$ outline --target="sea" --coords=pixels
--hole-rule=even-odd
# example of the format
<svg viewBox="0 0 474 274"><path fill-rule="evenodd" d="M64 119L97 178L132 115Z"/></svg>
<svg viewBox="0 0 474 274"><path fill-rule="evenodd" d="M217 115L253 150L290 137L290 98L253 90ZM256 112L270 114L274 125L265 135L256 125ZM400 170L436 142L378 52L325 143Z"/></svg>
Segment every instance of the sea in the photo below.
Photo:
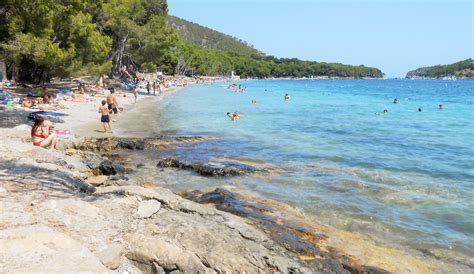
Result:
<svg viewBox="0 0 474 274"><path fill-rule="evenodd" d="M443 81L436 80L256 80L235 82L245 91L237 92L237 88L227 88L231 83L216 83L189 86L166 96L157 104L149 105L146 110L130 114L134 121L141 121L128 126L128 133L133 135L139 133L149 135L166 134L210 137L210 141L179 146L153 157L176 157L193 162L210 162L237 161L271 168L276 171L266 176L250 176L227 178L214 178L198 176L189 172L178 177L159 173L147 173L143 179L153 180L175 191L183 191L233 185L264 197L286 203L315 218L322 223L339 229L363 233L377 240L420 250L445 250L473 258L474 245L474 80ZM238 112L241 120L231 121L226 112ZM285 93L290 96L290 100L284 100Z"/></svg>

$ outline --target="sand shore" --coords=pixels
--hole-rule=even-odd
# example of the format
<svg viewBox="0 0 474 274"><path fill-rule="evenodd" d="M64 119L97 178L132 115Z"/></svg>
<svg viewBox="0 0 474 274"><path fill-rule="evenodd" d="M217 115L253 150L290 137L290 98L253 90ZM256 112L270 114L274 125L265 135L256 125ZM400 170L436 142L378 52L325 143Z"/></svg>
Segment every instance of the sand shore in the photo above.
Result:
<svg viewBox="0 0 474 274"><path fill-rule="evenodd" d="M260 213L263 218L251 218L220 209L214 204L205 205L185 199L152 183L127 181L122 175L95 176L94 171L109 162L100 154L80 149L74 144L86 137L121 137L120 120L129 111L139 111L140 105L157 101L161 97L144 95L134 105L131 97L120 98L119 102L124 109L119 115L118 122L113 124L114 134L103 134L97 111L101 97L92 98L88 103L68 103L63 122L57 124L57 129L70 129L76 137L65 141L60 151L52 151L32 146L29 135L30 127L19 122L1 128L2 142L0 149L0 263L0 272L39 272L76 273L81 272L104 273L112 272L127 273L217 273L227 272L340 273L358 272L433 273L456 268L452 265L446 266L430 257L414 256L401 250L377 245L364 236L334 230L317 224L288 206L272 201L243 194L239 196L244 206ZM155 139L152 144L165 145L168 140ZM124 141L137 150L139 141ZM225 193L237 190L230 187L221 192ZM123 139L113 139L116 145ZM456 269L461 272L467 269Z"/></svg>

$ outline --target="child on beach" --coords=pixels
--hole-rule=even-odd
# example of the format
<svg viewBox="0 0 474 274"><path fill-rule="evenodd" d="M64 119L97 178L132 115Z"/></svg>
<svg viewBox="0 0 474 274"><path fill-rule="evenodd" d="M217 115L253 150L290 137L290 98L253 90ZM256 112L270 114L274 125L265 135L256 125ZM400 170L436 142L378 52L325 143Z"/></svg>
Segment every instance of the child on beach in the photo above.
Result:
<svg viewBox="0 0 474 274"><path fill-rule="evenodd" d="M112 132L112 131L110 123L110 119L109 114L112 112L108 109L107 102L104 100L102 100L101 105L98 112L101 114L101 121L103 125L104 129L104 133L110 132L111 134ZM107 131L107 126L109 129L109 131Z"/></svg>

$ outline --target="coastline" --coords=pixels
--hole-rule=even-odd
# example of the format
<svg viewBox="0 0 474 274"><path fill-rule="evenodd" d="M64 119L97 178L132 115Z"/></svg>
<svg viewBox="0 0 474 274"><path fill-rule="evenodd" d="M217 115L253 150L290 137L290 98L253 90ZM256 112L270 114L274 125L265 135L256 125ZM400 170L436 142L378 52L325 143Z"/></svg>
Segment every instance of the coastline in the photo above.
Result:
<svg viewBox="0 0 474 274"><path fill-rule="evenodd" d="M365 236L336 230L317 224L317 220L310 220L287 205L240 192L236 188L228 187L231 191L241 194L245 198L276 209L270 214L285 224L296 223L311 233L302 235L320 235L311 241L322 253L298 256L276 242L250 220L225 212L211 205L202 205L179 197L167 189L142 183L138 185L130 182L125 185L112 185L95 188L87 183L87 177L92 177L90 170L82 161L83 155L78 151L65 148L60 153L33 147L28 139L28 127L20 126L13 129L0 129L5 139L1 149L0 201L5 214L1 221L0 245L8 247L0 252L0 269L7 271L32 271L40 269L55 271L83 271L104 272L112 270L134 273L177 269L183 271L232 271L243 269L265 271L273 269L285 272L293 269L299 272L355 270L371 269L375 272L403 272L412 271L422 273L435 272L446 267L433 259L410 254L374 243ZM119 120L112 136L93 131L101 128L96 109L101 98L97 98L83 105L70 105L63 124L58 124L58 128L71 129L77 137L131 137L121 131L121 118L134 110L140 112L140 107L146 98L151 98L146 104L153 104L162 98L141 97L136 105L122 103L126 111L119 113ZM48 265L39 257L32 258L31 262L25 264L23 254L39 254L56 263ZM141 215L143 210L151 210L151 215ZM289 211L293 217L285 222ZM14 250L18 244L22 244L22 249Z"/></svg>

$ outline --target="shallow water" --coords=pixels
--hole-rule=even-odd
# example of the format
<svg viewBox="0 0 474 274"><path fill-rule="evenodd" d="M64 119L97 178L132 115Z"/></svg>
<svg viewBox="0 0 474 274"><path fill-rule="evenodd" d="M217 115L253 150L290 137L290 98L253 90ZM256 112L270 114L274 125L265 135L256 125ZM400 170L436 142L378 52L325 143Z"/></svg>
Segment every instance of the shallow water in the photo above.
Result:
<svg viewBox="0 0 474 274"><path fill-rule="evenodd" d="M150 105L145 113L130 114L134 120L147 117L146 121L130 125L130 133L144 133L151 135L163 132L184 135L218 136L216 140L194 144L188 144L163 152L162 156L177 156L194 161L238 160L272 168L277 171L268 176L255 176L226 179L204 178L188 173L181 175L179 182L172 180L173 174L147 174L177 191L229 184L239 185L267 197L291 204L318 218L321 222L347 230L360 231L377 239L419 249L438 249L473 256L474 240L474 81L347 80L327 81L254 81L240 82L248 88L245 94L222 88L222 84L191 86L164 98L158 106ZM240 120L232 123L226 115L228 111L237 111L242 115ZM292 100L285 102L282 97L288 92ZM438 109L438 102L444 103L444 109ZM256 105L251 104L252 99L258 100ZM392 104L394 98L398 99L398 104Z"/></svg>

